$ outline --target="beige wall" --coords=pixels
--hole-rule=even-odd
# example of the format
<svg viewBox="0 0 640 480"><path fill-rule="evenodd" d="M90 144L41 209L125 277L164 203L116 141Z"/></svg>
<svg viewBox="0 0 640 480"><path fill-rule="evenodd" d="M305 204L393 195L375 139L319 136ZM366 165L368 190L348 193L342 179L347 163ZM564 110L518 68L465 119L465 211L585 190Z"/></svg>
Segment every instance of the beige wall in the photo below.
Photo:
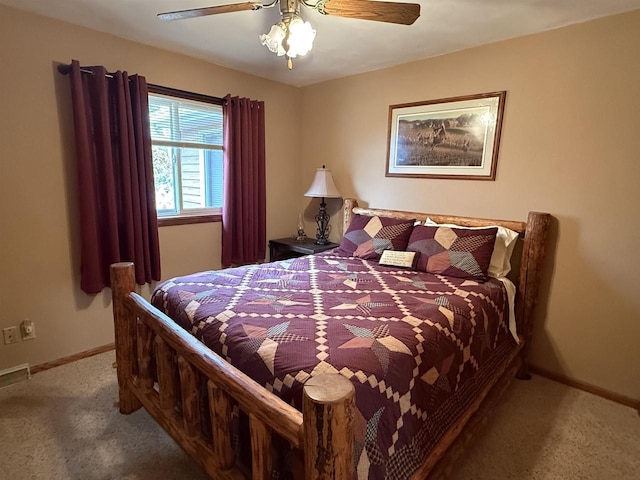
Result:
<svg viewBox="0 0 640 480"><path fill-rule="evenodd" d="M145 75L150 83L217 96L229 93L264 100L266 104L267 168L267 235L271 237L293 233L296 225L297 201L289 186L299 184L299 89L253 77L187 57L134 43L104 34L0 6L0 206L0 328L17 325L27 317L35 321L37 339L10 345L0 344L0 369L23 363L35 365L112 342L113 338L109 292L93 297L83 294L78 287L79 266L72 127L68 78L57 73L55 64L77 59L84 65L99 65ZM160 228L163 278L209 268L220 268L220 223Z"/></svg>
<svg viewBox="0 0 640 480"><path fill-rule="evenodd" d="M297 89L71 25L0 7L0 106L0 312L0 328L18 324L27 316L36 322L37 340L0 347L0 369L26 362L34 365L113 341L108 294L90 297L79 291L72 129L67 78L56 73L54 64L76 58L83 64L98 64L144 74L151 83L219 96L231 93L265 100L267 108L268 237L282 236L293 232L298 205L305 205L308 233L313 236L317 201L301 200L317 166L331 167L343 196L353 195L372 206L524 220L528 210L549 211L556 217L544 298L539 309L532 358L537 365L640 400L640 297L637 293L640 233L638 218L640 167L640 66L634 53L640 49L640 11L309 87ZM496 182L384 178L388 105L498 90L508 90ZM164 277L220 265L220 224L163 227L160 231ZM328 200L329 210L338 211L339 200ZM337 222L331 237L338 240L341 230Z"/></svg>
<svg viewBox="0 0 640 480"><path fill-rule="evenodd" d="M355 196L370 206L511 219L525 219L529 210L548 211L556 217L551 251L553 266L547 270L548 299L541 301L531 357L534 364L640 400L640 297L638 293L640 260L640 229L638 209L640 204L640 66L636 53L640 50L640 11L583 24L303 88L302 180L309 183L315 168L323 163L332 168L342 196ZM389 105L493 91L507 90L506 107L496 182L476 181L384 178ZM336 227L332 238L340 238Z"/></svg>

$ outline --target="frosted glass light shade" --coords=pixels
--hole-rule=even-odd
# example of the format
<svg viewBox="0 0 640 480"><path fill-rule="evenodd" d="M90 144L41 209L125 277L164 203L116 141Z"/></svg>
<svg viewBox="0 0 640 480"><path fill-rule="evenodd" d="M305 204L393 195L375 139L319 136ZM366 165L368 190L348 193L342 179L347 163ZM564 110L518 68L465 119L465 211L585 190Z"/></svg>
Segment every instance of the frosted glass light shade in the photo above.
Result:
<svg viewBox="0 0 640 480"><path fill-rule="evenodd" d="M266 46L271 52L275 53L279 56L283 56L286 53L282 43L286 35L286 27L281 21L271 27L270 31L266 34L260 35L261 44Z"/></svg>
<svg viewBox="0 0 640 480"><path fill-rule="evenodd" d="M310 188L308 190L304 195L308 197L325 198L338 198L341 196L334 182L331 171L323 167L324 168L318 168Z"/></svg>
<svg viewBox="0 0 640 480"><path fill-rule="evenodd" d="M261 44L266 46L272 52L280 56L286 55L290 58L294 58L305 55L311 50L316 33L309 22L305 22L299 16L295 15L290 19L284 22L280 22L272 26L270 30L267 34L260 35Z"/></svg>
<svg viewBox="0 0 640 480"><path fill-rule="evenodd" d="M311 50L316 33L309 22L305 22L299 17L294 17L289 25L289 31L290 33L288 41L289 47L287 54L290 58L294 58L297 56L304 56Z"/></svg>

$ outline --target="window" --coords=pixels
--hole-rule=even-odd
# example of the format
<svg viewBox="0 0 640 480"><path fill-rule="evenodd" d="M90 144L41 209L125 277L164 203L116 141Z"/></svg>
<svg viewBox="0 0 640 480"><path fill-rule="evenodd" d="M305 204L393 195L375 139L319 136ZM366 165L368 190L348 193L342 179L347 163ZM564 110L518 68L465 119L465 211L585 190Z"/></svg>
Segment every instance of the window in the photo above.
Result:
<svg viewBox="0 0 640 480"><path fill-rule="evenodd" d="M222 211L223 197L223 119L221 99L164 88L150 86L149 101L149 112L153 158L156 201L158 217L190 217L208 215L220 215Z"/></svg>

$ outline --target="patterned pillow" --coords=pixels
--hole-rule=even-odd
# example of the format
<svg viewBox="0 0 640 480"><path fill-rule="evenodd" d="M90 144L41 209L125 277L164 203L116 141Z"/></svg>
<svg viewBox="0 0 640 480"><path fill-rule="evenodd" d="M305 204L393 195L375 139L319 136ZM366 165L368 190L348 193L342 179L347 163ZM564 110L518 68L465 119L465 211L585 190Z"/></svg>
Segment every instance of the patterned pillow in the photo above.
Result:
<svg viewBox="0 0 640 480"><path fill-rule="evenodd" d="M402 220L384 217L355 215L339 246L334 252L339 255L359 257L365 259L378 260L384 250L405 250L413 227L414 220Z"/></svg>
<svg viewBox="0 0 640 480"><path fill-rule="evenodd" d="M488 276L496 278L506 277L511 269L511 264L510 260L519 237L519 233L502 226L496 226L497 230L496 239L488 271ZM435 222L428 217L424 224L430 226L443 226L455 228L470 229L489 228L494 226L476 227L461 226L454 224L440 224Z"/></svg>
<svg viewBox="0 0 640 480"><path fill-rule="evenodd" d="M496 227L480 229L462 229L447 227L425 226L415 226L409 240L407 250L419 252L416 269L422 271L485 282L493 250L497 231Z"/></svg>

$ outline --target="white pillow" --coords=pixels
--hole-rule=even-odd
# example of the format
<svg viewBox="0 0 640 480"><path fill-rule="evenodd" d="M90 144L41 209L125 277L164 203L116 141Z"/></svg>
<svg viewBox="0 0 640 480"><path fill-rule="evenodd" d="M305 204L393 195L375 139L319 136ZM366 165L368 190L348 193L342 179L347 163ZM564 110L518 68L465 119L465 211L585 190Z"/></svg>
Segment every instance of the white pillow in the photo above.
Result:
<svg viewBox="0 0 640 480"><path fill-rule="evenodd" d="M427 217L424 225L437 226L443 226L455 228L470 229L475 229L497 227L497 232L488 272L489 276L496 278L506 277L511 269L510 259L517 242L518 233L505 227L497 226L470 227L451 224L439 224Z"/></svg>

